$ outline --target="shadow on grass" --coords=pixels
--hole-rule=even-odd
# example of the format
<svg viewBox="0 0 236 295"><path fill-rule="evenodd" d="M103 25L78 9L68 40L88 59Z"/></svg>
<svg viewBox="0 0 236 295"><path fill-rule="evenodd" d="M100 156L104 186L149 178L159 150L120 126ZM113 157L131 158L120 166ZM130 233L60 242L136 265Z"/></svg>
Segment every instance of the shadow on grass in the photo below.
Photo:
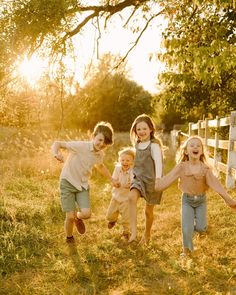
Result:
<svg viewBox="0 0 236 295"><path fill-rule="evenodd" d="M108 244L104 243L98 246L95 251L91 248L88 247L85 251L85 257L81 258L76 247L71 247L70 257L73 261L77 273L76 282L79 283L85 294L112 294L112 292L119 292L116 294L179 294L181 293L170 292L171 289L178 292L182 289L179 283L174 277L170 277L170 273L163 266L163 261L168 263L169 255L164 251L152 246L141 246L136 243L128 244L117 237L113 241ZM77 290L81 292L81 288Z"/></svg>
<svg viewBox="0 0 236 295"><path fill-rule="evenodd" d="M69 256L73 264L76 273L72 276L70 278L70 283L73 284L71 288L76 290L71 290L69 291L73 294L77 292L80 292L77 294L94 294L94 292L96 288L94 284L90 273L88 269L87 268L85 258L82 258L78 251L77 245L74 243L72 244L67 244L68 248Z"/></svg>

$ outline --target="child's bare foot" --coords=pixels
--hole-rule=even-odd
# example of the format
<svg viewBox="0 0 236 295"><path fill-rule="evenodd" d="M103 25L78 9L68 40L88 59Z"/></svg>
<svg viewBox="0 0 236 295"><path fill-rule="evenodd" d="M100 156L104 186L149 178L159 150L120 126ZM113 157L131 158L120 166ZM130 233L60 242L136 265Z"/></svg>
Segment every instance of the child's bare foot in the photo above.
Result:
<svg viewBox="0 0 236 295"><path fill-rule="evenodd" d="M127 242L129 240L130 234L125 232L124 233L123 231L122 236Z"/></svg>
<svg viewBox="0 0 236 295"><path fill-rule="evenodd" d="M188 248L184 248L182 253L180 254L180 258L186 258L190 256L191 256L192 252L192 250L191 252Z"/></svg>
<svg viewBox="0 0 236 295"><path fill-rule="evenodd" d="M131 234L130 239L129 237L128 243L130 243L134 241L136 241L136 235Z"/></svg>
<svg viewBox="0 0 236 295"><path fill-rule="evenodd" d="M150 235L144 234L141 239L139 243L141 245L146 245L144 244L148 245L150 241Z"/></svg>
<svg viewBox="0 0 236 295"><path fill-rule="evenodd" d="M197 238L199 239L203 239L207 237L207 232L205 231L203 232L199 232Z"/></svg>
<svg viewBox="0 0 236 295"><path fill-rule="evenodd" d="M71 237L66 237L66 243L69 244L74 244L75 242L75 240L73 236L69 236Z"/></svg>

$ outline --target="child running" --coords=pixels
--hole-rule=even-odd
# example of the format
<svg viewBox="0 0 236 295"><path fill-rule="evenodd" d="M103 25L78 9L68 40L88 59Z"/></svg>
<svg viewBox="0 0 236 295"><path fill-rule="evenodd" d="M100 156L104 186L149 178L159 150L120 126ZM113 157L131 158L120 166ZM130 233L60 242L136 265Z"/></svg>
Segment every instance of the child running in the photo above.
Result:
<svg viewBox="0 0 236 295"><path fill-rule="evenodd" d="M146 220L145 221L145 230L142 238L140 242L141 244L148 243L150 239L153 220L153 212L155 204L160 204L161 198L161 193L156 191L155 190L155 179L162 177L163 161L163 154L162 156L163 145L160 139L155 136L155 125L151 118L145 114L137 116L133 123L130 132L130 136L131 142L135 145L136 153L133 171L134 177L131 184L129 196L129 201L131 233L129 240L129 242L135 241L137 236L137 201L140 197L144 198L146 202L145 213Z"/></svg>
<svg viewBox="0 0 236 295"><path fill-rule="evenodd" d="M61 153L60 149L66 149L68 152L68 156L61 172L60 179L60 193L62 210L66 213L65 224L66 242L70 243L74 242L73 231L73 225L75 224L78 231L81 235L85 233L85 226L83 220L90 218L91 214L90 206L89 187L88 181L93 167L97 168L98 171L107 178L116 186L116 182L112 178L110 173L106 166L103 163L104 152L103 151L106 147L113 144L113 130L111 124L106 122L99 122L94 128L91 141L55 141L52 146L52 153L57 160L61 162L64 162L62 153ZM79 207L80 211L78 213L76 208Z"/></svg>
<svg viewBox="0 0 236 295"><path fill-rule="evenodd" d="M113 172L112 178L117 181L120 187L112 187L112 197L108 208L106 217L108 221L108 228L110 229L114 227L118 219L119 213L121 216L121 222L123 229L122 235L127 241L129 238L129 229L130 225L129 220L128 193L129 195L131 181L133 178L133 171L132 169L134 161L135 156L135 152L133 148L125 148L118 152L119 161L115 168Z"/></svg>
<svg viewBox="0 0 236 295"><path fill-rule="evenodd" d="M219 181L213 174L207 163L207 159L201 138L197 136L190 136L183 144L180 148L179 153L177 153L177 165L164 177L156 180L156 189L162 191L171 185L175 180L179 179L179 187L182 193L182 229L183 249L182 258L189 254L194 250L193 243L193 237L194 231L201 233L205 232L207 228L207 211L206 192L209 187L219 194L224 200L226 204L236 210L236 201L231 198Z"/></svg>

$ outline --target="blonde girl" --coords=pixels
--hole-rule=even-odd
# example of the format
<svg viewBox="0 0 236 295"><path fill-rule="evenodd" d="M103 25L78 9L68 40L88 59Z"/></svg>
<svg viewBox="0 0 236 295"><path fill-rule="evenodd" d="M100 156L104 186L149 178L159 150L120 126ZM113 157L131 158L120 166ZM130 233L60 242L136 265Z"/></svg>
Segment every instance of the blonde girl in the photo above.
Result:
<svg viewBox="0 0 236 295"><path fill-rule="evenodd" d="M162 151L163 147L161 140L155 136L155 126L151 118L147 114L142 114L135 119L130 130L130 138L136 150L136 154L133 171L134 177L131 183L129 198L130 224L131 230L130 242L136 240L137 234L137 201L140 197L144 198L146 202L145 211L145 230L140 243L148 243L151 235L151 229L153 222L153 212L155 204L160 204L161 200L161 193L155 191L155 179L162 177L163 159Z"/></svg>
<svg viewBox="0 0 236 295"><path fill-rule="evenodd" d="M206 231L207 227L207 211L206 192L209 187L219 194L224 200L226 204L236 210L236 201L231 198L219 181L213 174L211 169L207 163L207 157L205 153L203 143L200 137L196 136L190 136L183 144L180 148L179 152L177 155L177 165L164 177L156 181L156 190L163 191L172 184L175 180L179 179L179 188L182 193L182 230L183 250L182 257L194 250L193 243L193 237L194 231L202 233Z"/></svg>

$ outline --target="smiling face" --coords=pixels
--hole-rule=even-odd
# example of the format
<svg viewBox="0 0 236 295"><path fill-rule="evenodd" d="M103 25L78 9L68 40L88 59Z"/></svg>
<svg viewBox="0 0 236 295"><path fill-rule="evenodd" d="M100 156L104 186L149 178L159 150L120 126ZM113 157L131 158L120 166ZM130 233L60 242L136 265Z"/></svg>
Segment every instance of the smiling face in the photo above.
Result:
<svg viewBox="0 0 236 295"><path fill-rule="evenodd" d="M98 133L97 135L93 137L93 147L95 151L100 151L106 148L108 146L105 143L105 138L103 134L102 133Z"/></svg>
<svg viewBox="0 0 236 295"><path fill-rule="evenodd" d="M150 139L150 135L152 131L146 122L142 121L143 122L137 123L136 127L136 131L135 129L138 138L140 142L142 142L149 141Z"/></svg>
<svg viewBox="0 0 236 295"><path fill-rule="evenodd" d="M128 171L133 165L134 159L134 157L128 154L124 154L126 153L122 154L121 154L119 158L119 161L122 167L123 172L124 171Z"/></svg>
<svg viewBox="0 0 236 295"><path fill-rule="evenodd" d="M189 160L199 160L201 156L203 153L203 148L201 140L200 140L197 138L193 138L189 140L186 147L185 153L189 158Z"/></svg>

